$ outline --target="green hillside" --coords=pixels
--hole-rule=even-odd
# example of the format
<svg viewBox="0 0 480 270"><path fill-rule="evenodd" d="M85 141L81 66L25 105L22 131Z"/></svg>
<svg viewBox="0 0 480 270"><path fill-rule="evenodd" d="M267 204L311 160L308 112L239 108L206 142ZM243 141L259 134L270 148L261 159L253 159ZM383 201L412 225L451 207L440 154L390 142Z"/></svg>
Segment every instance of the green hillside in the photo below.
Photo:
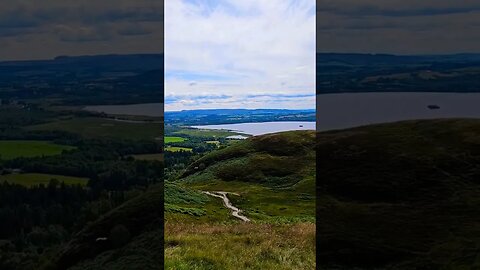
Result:
<svg viewBox="0 0 480 270"><path fill-rule="evenodd" d="M474 269L480 267L480 173L480 120L459 120L446 120L412 121L364 127L318 134L318 212L318 241L321 269Z"/></svg>
<svg viewBox="0 0 480 270"><path fill-rule="evenodd" d="M190 182L207 181L218 180L228 182L234 181L263 184L272 187L290 187L298 183L306 176L314 173L315 166L315 132L311 131L293 131L253 137L249 139L239 142L228 147L211 153L199 159L190 165L182 176L182 180Z"/></svg>
<svg viewBox="0 0 480 270"><path fill-rule="evenodd" d="M303 220L314 220L315 188L315 131L293 131L253 137L236 143L230 146L210 153L191 164L177 182L177 184L192 189L207 191L225 191L239 194L239 196L231 196L231 200L256 221Z"/></svg>
<svg viewBox="0 0 480 270"><path fill-rule="evenodd" d="M158 185L153 187L108 213L96 221L88 225L75 235L72 240L55 254L45 257L44 269L69 269L73 270L82 269L160 269L163 265L163 185Z"/></svg>
<svg viewBox="0 0 480 270"><path fill-rule="evenodd" d="M246 269L314 269L315 263L315 131L295 131L253 137L234 143L229 146L209 153L192 163L176 181L166 183L165 188L165 269L223 269L227 270ZM242 210L242 214L249 218L252 222L244 222L232 216L231 211L225 208L221 199L205 195L202 191L226 191L232 204Z"/></svg>

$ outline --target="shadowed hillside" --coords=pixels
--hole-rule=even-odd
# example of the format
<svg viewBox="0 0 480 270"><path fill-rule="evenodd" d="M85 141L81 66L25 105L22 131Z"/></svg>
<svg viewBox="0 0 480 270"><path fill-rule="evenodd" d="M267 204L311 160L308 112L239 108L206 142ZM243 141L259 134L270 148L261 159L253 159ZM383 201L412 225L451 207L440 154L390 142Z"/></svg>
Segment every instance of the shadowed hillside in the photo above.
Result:
<svg viewBox="0 0 480 270"><path fill-rule="evenodd" d="M43 269L145 269L161 269L163 263L163 184L152 188L148 191L128 201L119 207L113 210L98 220L88 225L73 237L73 239L54 256L47 258L48 262Z"/></svg>
<svg viewBox="0 0 480 270"><path fill-rule="evenodd" d="M318 168L317 203L318 233L317 244L320 255L318 264L324 269L470 269L480 266L478 257L480 247L480 120L430 120L426 121L412 121L355 128L318 134Z"/></svg>

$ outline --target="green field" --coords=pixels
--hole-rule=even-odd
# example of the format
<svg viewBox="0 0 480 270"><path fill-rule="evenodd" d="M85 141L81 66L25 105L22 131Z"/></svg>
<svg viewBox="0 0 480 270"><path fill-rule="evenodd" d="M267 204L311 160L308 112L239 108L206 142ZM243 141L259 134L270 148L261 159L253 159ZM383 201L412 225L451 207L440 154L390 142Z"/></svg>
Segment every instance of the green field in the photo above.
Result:
<svg viewBox="0 0 480 270"><path fill-rule="evenodd" d="M156 153L158 154L144 154L134 155L133 157L138 160L143 160L152 161L154 160L163 161L164 157L164 155L160 153Z"/></svg>
<svg viewBox="0 0 480 270"><path fill-rule="evenodd" d="M165 148L166 151L175 152L185 151L188 152L192 152L192 148L182 147L176 147L170 146Z"/></svg>
<svg viewBox="0 0 480 270"><path fill-rule="evenodd" d="M30 173L18 174L0 175L0 183L5 181L11 183L19 184L24 186L29 187L41 184L47 185L51 179L55 179L68 185L80 185L84 186L88 183L88 178L73 177L67 176L47 174Z"/></svg>
<svg viewBox="0 0 480 270"><path fill-rule="evenodd" d="M74 118L38 125L28 127L28 130L46 130L50 131L55 130L59 130L82 135L83 137L90 138L106 137L133 140L154 140L160 137L162 133L162 129L163 125L159 123L136 123L116 121L102 118L87 117L85 118Z"/></svg>
<svg viewBox="0 0 480 270"><path fill-rule="evenodd" d="M169 136L165 136L164 138L164 142L165 144L170 143L183 142L187 140L187 139L181 137Z"/></svg>
<svg viewBox="0 0 480 270"><path fill-rule="evenodd" d="M51 142L45 141L34 141L12 140L2 140L0 143L0 159L8 160L9 159L14 159L20 157L27 157L48 156L61 154L63 150L70 150L75 149L74 147L55 144Z"/></svg>

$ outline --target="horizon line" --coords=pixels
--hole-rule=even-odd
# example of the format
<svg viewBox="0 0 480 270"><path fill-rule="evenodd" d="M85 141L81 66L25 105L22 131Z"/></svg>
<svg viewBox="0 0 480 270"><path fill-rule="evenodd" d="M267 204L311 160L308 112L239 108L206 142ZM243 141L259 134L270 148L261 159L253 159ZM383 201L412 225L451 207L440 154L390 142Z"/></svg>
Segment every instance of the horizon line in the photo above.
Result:
<svg viewBox="0 0 480 270"><path fill-rule="evenodd" d="M173 110L164 110L164 112L175 112L194 111L199 111L218 110L251 110L249 111L258 110L278 110L297 111L316 111L316 108L302 109L290 109L284 108L286 109L272 108L259 108L251 109L253 108L248 109L242 108L233 108L229 109L223 108L216 108L218 109L212 108L207 108L203 109L199 108L201 109L193 109Z"/></svg>

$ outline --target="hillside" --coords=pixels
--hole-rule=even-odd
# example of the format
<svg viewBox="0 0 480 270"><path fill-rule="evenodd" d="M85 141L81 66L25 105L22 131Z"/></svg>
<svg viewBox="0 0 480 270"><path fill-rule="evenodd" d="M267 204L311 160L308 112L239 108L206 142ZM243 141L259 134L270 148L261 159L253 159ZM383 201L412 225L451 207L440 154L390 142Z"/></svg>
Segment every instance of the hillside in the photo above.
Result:
<svg viewBox="0 0 480 270"><path fill-rule="evenodd" d="M315 262L315 131L294 131L252 137L211 152L192 163L176 181L168 182L165 186L165 269L223 269L227 270L240 269L314 269ZM232 212L224 206L221 199L207 195L201 191L217 192L224 191L232 204L242 210L241 214L251 221L245 222L232 216Z"/></svg>
<svg viewBox="0 0 480 270"><path fill-rule="evenodd" d="M318 133L318 161L317 203L319 262L323 269L472 269L479 266L478 256L480 247L480 120L445 120L412 121L363 127L346 130Z"/></svg>
<svg viewBox="0 0 480 270"><path fill-rule="evenodd" d="M58 253L45 258L44 269L69 269L73 270L88 269L160 269L163 265L163 184L150 188L150 190L128 201L119 207L113 210L98 220L88 225L84 229L77 233L69 243L60 249Z"/></svg>
<svg viewBox="0 0 480 270"><path fill-rule="evenodd" d="M293 131L253 137L249 139L235 143L231 146L225 148L211 153L197 160L189 166L187 168L181 177L181 180L189 182L196 182L208 178L207 181L218 180L227 182L236 181L261 184L273 187L288 187L298 183L303 177L314 172L315 164L315 131Z"/></svg>

